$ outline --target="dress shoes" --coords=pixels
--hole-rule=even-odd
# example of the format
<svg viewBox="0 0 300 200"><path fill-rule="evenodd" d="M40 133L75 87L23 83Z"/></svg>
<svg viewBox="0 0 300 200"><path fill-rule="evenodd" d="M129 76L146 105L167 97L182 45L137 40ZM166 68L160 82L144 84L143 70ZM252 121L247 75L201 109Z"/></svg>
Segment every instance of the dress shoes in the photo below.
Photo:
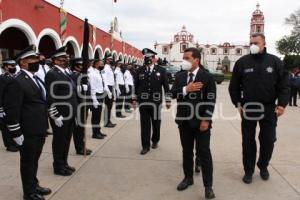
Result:
<svg viewBox="0 0 300 200"><path fill-rule="evenodd" d="M205 190L205 198L208 199L212 199L216 198L216 197L212 188L210 187L206 187Z"/></svg>
<svg viewBox="0 0 300 200"><path fill-rule="evenodd" d="M44 196L47 195L51 194L52 190L51 192L51 189L39 186L37 186L36 189L37 194Z"/></svg>
<svg viewBox="0 0 300 200"><path fill-rule="evenodd" d="M142 155L146 155L150 150L149 148L143 148L140 154Z"/></svg>
<svg viewBox="0 0 300 200"><path fill-rule="evenodd" d="M194 182L193 178L184 178L177 187L177 190L180 191L186 190L188 187L194 184Z"/></svg>
<svg viewBox="0 0 300 200"><path fill-rule="evenodd" d="M81 150L76 152L77 155L84 155L84 150L83 149ZM87 149L86 150L86 155L91 155L92 151L93 150Z"/></svg>
<svg viewBox="0 0 300 200"><path fill-rule="evenodd" d="M45 200L45 199L42 195L35 193L34 194L26 195L24 195L24 200Z"/></svg>

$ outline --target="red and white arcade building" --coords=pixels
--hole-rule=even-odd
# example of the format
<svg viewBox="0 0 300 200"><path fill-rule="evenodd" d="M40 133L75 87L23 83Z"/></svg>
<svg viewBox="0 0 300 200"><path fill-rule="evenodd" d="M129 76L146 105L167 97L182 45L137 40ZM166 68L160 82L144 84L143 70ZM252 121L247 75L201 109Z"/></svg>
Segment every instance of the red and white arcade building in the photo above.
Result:
<svg viewBox="0 0 300 200"><path fill-rule="evenodd" d="M7 58L12 58L21 50L32 44L36 44L38 52L43 53L46 57L56 49L64 45L68 45L68 53L74 57L80 57L82 49L83 37L83 20L69 13L66 14L67 25L64 40L61 39L61 29L60 24L61 20L59 8L43 0L20 0L16 1L8 0L0 0L0 50L0 60ZM89 57L92 58L103 58L106 53L109 52L113 54L114 59L122 59L126 64L135 61L139 64L143 63L143 56L140 50L118 38L114 40L112 34L90 25L91 34L90 32Z"/></svg>

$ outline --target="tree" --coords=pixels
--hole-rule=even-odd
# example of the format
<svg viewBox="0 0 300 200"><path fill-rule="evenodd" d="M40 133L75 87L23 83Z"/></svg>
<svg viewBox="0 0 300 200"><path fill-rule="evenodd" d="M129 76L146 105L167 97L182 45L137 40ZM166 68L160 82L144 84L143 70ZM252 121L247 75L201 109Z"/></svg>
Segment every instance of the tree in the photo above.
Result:
<svg viewBox="0 0 300 200"><path fill-rule="evenodd" d="M293 13L287 18L286 17L285 22L288 26L289 25L293 26L292 34L296 34L294 35L300 34L300 7L298 10Z"/></svg>
<svg viewBox="0 0 300 200"><path fill-rule="evenodd" d="M286 36L283 37L283 38L276 42L276 48L279 53L285 55L295 54L298 55L300 54L300 7L298 10L293 13L287 18L285 20L285 24L290 25L293 27L291 34L292 35Z"/></svg>

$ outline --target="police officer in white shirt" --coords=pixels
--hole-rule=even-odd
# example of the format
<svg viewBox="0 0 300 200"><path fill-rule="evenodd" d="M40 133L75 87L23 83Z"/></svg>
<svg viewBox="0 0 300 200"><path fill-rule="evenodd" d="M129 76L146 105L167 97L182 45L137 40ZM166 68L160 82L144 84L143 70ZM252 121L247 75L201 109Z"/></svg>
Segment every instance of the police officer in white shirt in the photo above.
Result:
<svg viewBox="0 0 300 200"><path fill-rule="evenodd" d="M104 68L104 64L102 60L95 60L93 64L93 67L89 69L88 75L90 83L91 91L91 97L93 106L92 109L92 114L91 121L93 133L93 138L98 139L104 139L106 135L101 132L101 128L100 125L102 109L103 103L106 95L108 99L112 99L112 93L109 89L106 78L104 74L106 74L99 70L101 70Z"/></svg>
<svg viewBox="0 0 300 200"><path fill-rule="evenodd" d="M124 74L122 71L124 67L125 66L120 63L120 60L116 62L116 68L114 74L115 72L116 82L116 96L117 94L116 103L116 117L119 118L124 118L127 116L122 115L122 113L124 102L124 97L126 92L125 85L125 81ZM127 88L128 90L128 87Z"/></svg>
<svg viewBox="0 0 300 200"><path fill-rule="evenodd" d="M113 58L111 54L109 53L105 55L105 60L104 58L105 65L103 71L106 78L108 87L112 95L112 98L105 97L105 108L104 123L104 127L111 128L115 127L117 125L111 122L111 111L113 104L113 92L115 85L115 81L114 72L111 65L113 61Z"/></svg>
<svg viewBox="0 0 300 200"><path fill-rule="evenodd" d="M125 87L126 92L125 101L125 112L129 113L133 112L129 109L131 109L132 101L132 96L134 88L133 73L133 71L132 64L129 64L125 69L124 67L124 71Z"/></svg>
<svg viewBox="0 0 300 200"><path fill-rule="evenodd" d="M44 82L45 82L45 77L48 72L51 68L46 64L46 60L44 55L43 54L39 54L40 65L39 70L34 74L37 76Z"/></svg>

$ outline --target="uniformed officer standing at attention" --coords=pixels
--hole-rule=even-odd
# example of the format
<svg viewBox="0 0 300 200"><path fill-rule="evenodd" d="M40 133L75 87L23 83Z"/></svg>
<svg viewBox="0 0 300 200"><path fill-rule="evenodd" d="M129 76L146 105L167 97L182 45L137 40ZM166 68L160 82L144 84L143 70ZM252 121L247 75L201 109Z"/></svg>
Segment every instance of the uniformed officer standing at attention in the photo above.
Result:
<svg viewBox="0 0 300 200"><path fill-rule="evenodd" d="M37 177L38 163L45 141L47 126L47 112L46 91L42 82L39 78L33 74L39 70L39 60L35 52L35 46L32 45L19 53L16 59L21 69L15 79L9 84L7 86L4 91L4 107L6 114L5 120L10 133L16 143L20 147L21 174L24 196L24 200L44 200L43 195L47 195L51 193L51 189L40 187Z"/></svg>
<svg viewBox="0 0 300 200"><path fill-rule="evenodd" d="M101 132L101 128L100 124L101 120L101 116L104 100L106 97L111 100L112 98L112 94L107 84L106 76L105 76L103 68L104 68L104 64L102 60L96 59L93 64L93 67L89 69L88 75L90 83L91 90L92 108L92 115L91 120L93 135L91 136L95 139L104 139L107 135Z"/></svg>
<svg viewBox="0 0 300 200"><path fill-rule="evenodd" d="M109 53L105 55L104 61L105 65L103 70L106 80L107 80L107 84L112 95L115 87L115 79L114 72L111 65L112 65L113 59L112 55ZM114 97L113 95L112 97L110 99L108 95L105 99L105 107L104 112L105 110L104 117L104 127L111 128L113 128L117 125L113 123L111 121L111 110L113 105Z"/></svg>
<svg viewBox="0 0 300 200"><path fill-rule="evenodd" d="M5 112L3 106L3 104L4 90L7 85L8 84L13 81L15 73L16 73L16 62L13 60L3 60L2 64L2 68L4 73L0 75L0 127L2 134L3 141L7 151L12 152L16 152L19 150L18 149L15 144L11 137L10 138L9 132L6 125L4 120L5 116Z"/></svg>
<svg viewBox="0 0 300 200"><path fill-rule="evenodd" d="M169 91L169 85L167 75L165 69L157 65L155 65L156 61L155 56L157 53L149 49L145 48L142 52L145 57L144 64L145 65L137 69L135 80L135 96L133 99L133 106L136 107L136 103L139 102L139 106L141 129L141 134L142 148L141 155L145 155L150 151L151 131L151 125L152 127L152 148L154 149L158 148L158 143L160 140L161 113L163 96L162 91L162 87L164 90L167 109L169 109L171 105L171 101Z"/></svg>
<svg viewBox="0 0 300 200"><path fill-rule="evenodd" d="M88 91L88 84L87 77L86 77L82 74L83 64L83 59L81 58L74 58L70 60L70 63L72 72L71 76L77 87L77 101L79 106L77 112L77 123L75 126L73 133L73 139L75 147L76 153L79 155L84 155L84 153L89 156L92 152L92 150L86 148L86 151L84 151L85 146L84 141L84 127L86 123L87 113L87 108L84 103L84 96L86 96Z"/></svg>
<svg viewBox="0 0 300 200"><path fill-rule="evenodd" d="M38 72L37 71L35 75L39 77L44 83L45 81L45 77L48 72L48 70L49 72L51 68L46 64L46 59L44 55L43 54L39 54L40 66Z"/></svg>
<svg viewBox="0 0 300 200"><path fill-rule="evenodd" d="M210 74L200 66L201 54L197 48L189 48L184 51L182 67L185 71L179 72L176 76L175 81L171 90L173 97L177 99L177 107L176 122L178 125L183 152L183 169L185 177L184 178L177 188L178 191L182 191L188 188L189 186L194 184L193 174L194 156L194 145L196 140L197 146L197 151L201 164L203 183L205 187L205 199L211 199L216 198L212 188L213 184L213 165L210 147L210 142L212 122L212 118L214 110L216 98L216 87L215 82L211 74Z"/></svg>
<svg viewBox="0 0 300 200"><path fill-rule="evenodd" d="M133 72L133 68L132 64L129 64L126 68L122 69L124 70L125 88L126 92L125 101L125 112L127 113L131 113L132 97L134 90L134 83L133 76L134 78Z"/></svg>
<svg viewBox="0 0 300 200"><path fill-rule="evenodd" d="M65 176L69 176L76 171L74 167L69 166L68 161L68 156L71 138L74 130L76 113L78 104L77 100L76 85L70 75L66 70L68 68L69 62L68 57L66 51L66 46L60 48L53 53L51 57L53 62L54 67L47 74L45 78L46 87L47 91L47 98L49 109L50 121L53 131L53 137L52 146L54 162L53 163L54 173L57 175Z"/></svg>
<svg viewBox="0 0 300 200"><path fill-rule="evenodd" d="M125 94L126 92L124 75L122 71L120 70L122 70L124 66L122 64L120 60L116 62L116 67L114 73L115 73L116 81L116 96L117 94L116 101L116 117L119 118L124 118L127 117L123 115L122 112L124 106Z"/></svg>
<svg viewBox="0 0 300 200"><path fill-rule="evenodd" d="M240 111L242 119L243 162L245 174L243 180L246 184L250 184L252 182L252 178L255 168L257 151L256 140L256 129L257 123L259 123L260 129L259 135L260 147L260 153L257 165L260 170L260 175L263 180L268 180L270 175L268 169L269 163L271 159L275 141L276 141L276 134L277 118L284 114L285 108L289 101L288 73L283 64L279 58L266 52L265 41L265 36L262 34L255 34L251 36L250 55L244 56L237 61L234 67L231 81L229 86L229 90L232 102Z"/></svg>

